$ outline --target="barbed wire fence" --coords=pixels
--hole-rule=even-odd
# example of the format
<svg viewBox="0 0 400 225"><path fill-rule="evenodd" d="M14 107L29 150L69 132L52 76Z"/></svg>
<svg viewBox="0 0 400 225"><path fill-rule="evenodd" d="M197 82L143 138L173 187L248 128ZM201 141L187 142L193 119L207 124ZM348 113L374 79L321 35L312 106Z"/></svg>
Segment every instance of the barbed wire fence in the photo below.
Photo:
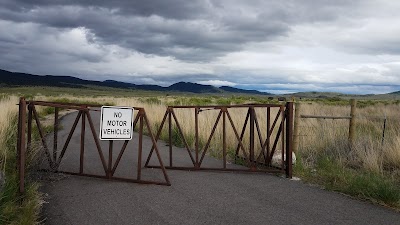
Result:
<svg viewBox="0 0 400 225"><path fill-rule="evenodd" d="M382 116L369 115L364 113L358 113L356 109L357 105L356 101L352 99L350 102L350 115L344 115L335 116L327 115L306 115L302 114L302 103L296 103L295 108L294 133L293 141L294 145L294 152L298 151L299 147L307 147L308 140L313 138L322 139L330 135L336 135L347 136L349 143L353 143L355 138L356 131L359 132L364 129L364 134L370 133L369 135L380 138L381 145L383 145L388 137L388 130L397 130L393 127L399 122L400 118L387 116L385 111ZM373 128L369 127L366 127L369 122Z"/></svg>

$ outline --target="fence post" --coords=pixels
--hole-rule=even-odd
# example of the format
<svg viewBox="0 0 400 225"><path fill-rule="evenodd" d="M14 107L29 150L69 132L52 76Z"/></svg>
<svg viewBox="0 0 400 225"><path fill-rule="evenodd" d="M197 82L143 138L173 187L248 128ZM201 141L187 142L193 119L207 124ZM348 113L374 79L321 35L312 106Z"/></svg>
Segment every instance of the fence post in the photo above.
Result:
<svg viewBox="0 0 400 225"><path fill-rule="evenodd" d="M26 102L24 97L21 97L19 103L19 116L18 123L19 121L18 128L18 138L17 145L18 143L17 149L18 159L19 181L20 179L19 186L19 190L20 194L24 194L24 184L25 172L25 162L26 146L25 139L26 117Z"/></svg>
<svg viewBox="0 0 400 225"><path fill-rule="evenodd" d="M349 128L349 140L350 144L352 144L354 140L355 134L355 129L356 111L356 101L355 99L351 99L350 101L351 107L350 117Z"/></svg>
<svg viewBox="0 0 400 225"><path fill-rule="evenodd" d="M287 102L286 107L286 156L285 162L286 164L286 177L288 178L292 178L292 165L293 161L292 157L293 145L293 102ZM283 135L283 131L282 129L282 133Z"/></svg>
<svg viewBox="0 0 400 225"><path fill-rule="evenodd" d="M295 116L294 123L293 140L293 152L296 153L297 153L299 146L299 128L300 120L301 108L301 104L300 102L296 102L295 105Z"/></svg>

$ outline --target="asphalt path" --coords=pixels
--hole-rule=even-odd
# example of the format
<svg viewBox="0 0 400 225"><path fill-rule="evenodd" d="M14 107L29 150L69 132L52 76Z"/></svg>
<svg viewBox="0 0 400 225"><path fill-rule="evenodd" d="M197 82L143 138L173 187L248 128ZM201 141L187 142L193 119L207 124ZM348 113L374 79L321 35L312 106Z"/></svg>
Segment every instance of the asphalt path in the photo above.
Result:
<svg viewBox="0 0 400 225"><path fill-rule="evenodd" d="M331 192L293 180L274 175L241 173L167 170L172 186L149 185L107 180L82 176L46 174L43 179L41 190L45 195L45 202L42 215L44 223L57 225L72 224L190 224L306 224L400 224L400 213L384 207L353 199L338 193ZM120 177L135 178L137 170L137 133L129 144L114 175ZM84 173L104 175L104 171L87 122L86 127ZM60 169L73 172L79 172L80 130L80 122L64 157ZM60 120L63 128L59 133L59 142L64 144L77 113L71 113ZM179 166L190 165L188 154L184 149L174 148L174 165ZM162 170L143 168L143 179L163 181ZM168 162L168 146L159 140L158 144L164 163ZM144 136L143 145L143 165L151 147L151 140ZM211 167L221 166L223 162L206 156L204 163ZM108 142L102 140L101 144L104 155L108 159ZM122 142L115 142L113 158L117 158ZM91 113L97 130L99 126L99 114ZM151 165L159 165L154 156L151 161ZM234 164L229 167L239 167Z"/></svg>

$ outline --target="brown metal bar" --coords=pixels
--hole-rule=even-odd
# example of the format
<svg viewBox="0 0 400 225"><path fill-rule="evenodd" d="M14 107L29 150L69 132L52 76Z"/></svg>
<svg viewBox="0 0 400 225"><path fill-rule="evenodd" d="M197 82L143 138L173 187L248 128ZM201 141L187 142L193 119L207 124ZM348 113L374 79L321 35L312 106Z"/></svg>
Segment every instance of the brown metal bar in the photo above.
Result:
<svg viewBox="0 0 400 225"><path fill-rule="evenodd" d="M177 127L181 135L183 141L186 147L188 153L194 166L195 166L195 161L192 154L190 150L190 148L186 140L180 125L176 116L173 110L171 110L173 117L175 121Z"/></svg>
<svg viewBox="0 0 400 225"><path fill-rule="evenodd" d="M272 127L269 130L270 124L270 108L267 108L267 138L264 143L264 145L267 145L267 153L266 164L269 164L275 151L281 130L281 128L278 129L277 136L274 142L273 148L271 150L270 145L270 140L272 132L274 129L278 120L280 115L281 115L281 111L282 109L280 108L274 120Z"/></svg>
<svg viewBox="0 0 400 225"><path fill-rule="evenodd" d="M263 141L261 140L263 140L261 131L260 126L258 120L257 114L258 113L254 112L255 117L254 118L255 123L258 135L260 146L264 145L263 144Z"/></svg>
<svg viewBox="0 0 400 225"><path fill-rule="evenodd" d="M215 123L213 127L212 131L206 144L202 152L202 154L199 164L200 167L201 165L203 160L208 149L211 142L213 136L220 120L222 114L222 110L221 110L218 115Z"/></svg>
<svg viewBox="0 0 400 225"><path fill-rule="evenodd" d="M289 102L287 103L286 126L286 173L286 177L291 178L292 178L292 167L293 161L292 157L293 145L293 102Z"/></svg>
<svg viewBox="0 0 400 225"><path fill-rule="evenodd" d="M153 135L151 128L150 123L145 112L146 111L142 111L144 112L143 116L151 139L157 156L158 160L164 176L164 178L167 184L170 185L170 181L168 176L164 165L160 154L159 151L157 144L157 142Z"/></svg>
<svg viewBox="0 0 400 225"><path fill-rule="evenodd" d="M133 125L133 131L135 129L140 117L141 116L137 115L134 120Z"/></svg>
<svg viewBox="0 0 400 225"><path fill-rule="evenodd" d="M170 183L162 182L153 181L143 180L135 180L127 178L116 177L112 177L111 180L114 180L119 181L132 183L145 184L156 185L171 186L171 184Z"/></svg>
<svg viewBox="0 0 400 225"><path fill-rule="evenodd" d="M44 102L34 101L29 101L30 104L41 106L56 107L58 108L69 109L81 110L82 108L82 106L74 105L67 105L59 103ZM95 107L99 107L101 106L97 106Z"/></svg>
<svg viewBox="0 0 400 225"><path fill-rule="evenodd" d="M155 138L156 142L158 141L161 134L163 128L165 124L167 116L168 116L168 111L165 112L167 113L165 113L161 123L159 127ZM149 163L153 153L154 149L154 145L153 145L147 158L145 165L145 167L147 167Z"/></svg>
<svg viewBox="0 0 400 225"><path fill-rule="evenodd" d="M112 171L112 162L113 146L113 140L109 140L109 156L108 165L107 178L109 179L111 178L113 174Z"/></svg>
<svg viewBox="0 0 400 225"><path fill-rule="evenodd" d="M210 109L219 109L219 110L223 108L242 108L257 107L261 108L270 107L280 107L283 105L279 104L242 104L240 105L210 105L192 106L183 106L175 105L169 106L167 107L178 109L184 109L193 108Z"/></svg>
<svg viewBox="0 0 400 225"><path fill-rule="evenodd" d="M60 102L42 101L27 101L27 103L31 103L35 105L48 106L58 107L55 105L68 106L76 106L80 107L80 108L89 106L90 107L100 107L103 105L95 104L77 103Z"/></svg>
<svg viewBox="0 0 400 225"><path fill-rule="evenodd" d="M86 123L85 118L86 118L85 114L83 114L81 120L81 132L80 149L80 165L79 170L81 174L83 173L84 159L84 155L85 137L85 127Z"/></svg>
<svg viewBox="0 0 400 225"><path fill-rule="evenodd" d="M97 149L103 166L104 172L107 173L107 169L106 164L102 151L97 134L95 130L91 116L89 112L85 111L83 111L83 114L86 114L88 119L88 120L92 133Z"/></svg>
<svg viewBox="0 0 400 225"><path fill-rule="evenodd" d="M30 103L28 106L28 116L27 133L27 141L26 152L30 152L31 148L32 140L32 121L33 117L32 106Z"/></svg>
<svg viewBox="0 0 400 225"><path fill-rule="evenodd" d="M251 168L255 168L254 159L254 123L255 125L254 118L254 108L252 107L249 108L250 112L250 138L249 148L250 154Z"/></svg>
<svg viewBox="0 0 400 225"><path fill-rule="evenodd" d="M25 166L26 152L25 139L26 117L26 104L25 100L22 96L19 102L19 115L18 138L17 142L18 146L17 148L18 156L19 181L19 194L23 194L25 190Z"/></svg>
<svg viewBox="0 0 400 225"><path fill-rule="evenodd" d="M166 169L175 170L195 171L210 171L229 172L248 172L252 173L256 172L263 173L279 173L283 172L279 169L272 168L266 169L261 169L253 170L249 168L250 169L242 169L222 168L202 167L198 169L198 170L193 167L175 167L177 166L171 167L167 166ZM159 168L159 166L149 166L149 168Z"/></svg>
<svg viewBox="0 0 400 225"><path fill-rule="evenodd" d="M223 120L222 124L223 123L222 127L223 131L223 168L226 169L227 161L227 156L226 158L227 153L226 138L226 114L227 110L225 107L223 110Z"/></svg>
<svg viewBox="0 0 400 225"><path fill-rule="evenodd" d="M140 110L138 113L140 117L139 120L139 133L138 150L138 157L137 174L137 180L141 180L141 166L142 154L143 136L143 110Z"/></svg>
<svg viewBox="0 0 400 225"><path fill-rule="evenodd" d="M195 162L195 167L198 168L200 167L199 162L199 123L198 119L199 121L198 115L199 117L199 112L200 112L198 107L196 107L195 110L195 158L196 164Z"/></svg>
<svg viewBox="0 0 400 225"><path fill-rule="evenodd" d="M143 180L138 180L127 178L115 177L111 177L109 180L121 181L126 182L132 183L147 184L162 185L167 186L171 186L171 184L160 182L151 181ZM81 174L72 172L64 171L58 171L58 173L61 173L66 174L79 176L96 178L103 179L107 178L106 176L90 174Z"/></svg>
<svg viewBox="0 0 400 225"><path fill-rule="evenodd" d="M271 135L271 129L270 131L271 123L271 109L269 106L267 109L267 136L266 143L264 143L264 147L266 144L266 156L264 156L265 164L269 165L270 163L270 161L268 161L268 157L270 153L271 149L270 143Z"/></svg>
<svg viewBox="0 0 400 225"><path fill-rule="evenodd" d="M285 136L284 132L285 132L284 126L285 122L285 112L282 106L281 110L282 114L281 112L281 133L282 131L281 140L281 147L282 145L281 154L281 167L283 171L284 169L284 161L285 145Z"/></svg>
<svg viewBox="0 0 400 225"><path fill-rule="evenodd" d="M168 122L168 128L169 144L169 164L172 168L173 164L173 160L172 156L173 158L172 151L172 111L171 113L172 109L170 108L168 108L168 115L169 113Z"/></svg>
<svg viewBox="0 0 400 225"><path fill-rule="evenodd" d="M21 155L21 138L23 133L22 130L21 126L22 114L22 103L23 98L22 97L19 99L18 108L19 106L18 115L17 140L17 156L17 169L19 174L21 173L20 169L21 165L21 159L20 161Z"/></svg>
<svg viewBox="0 0 400 225"><path fill-rule="evenodd" d="M119 163L126 148L128 143L129 143L129 140L125 140L120 152L115 163L114 164L114 165L111 171L111 176L113 176L115 172L116 168L117 168Z"/></svg>
<svg viewBox="0 0 400 225"><path fill-rule="evenodd" d="M243 139L245 133L245 129L246 131L248 121L250 116L250 111L248 110L244 124L242 130L240 137L240 140L244 140ZM234 161L236 164L236 160L237 160L240 148L240 143L238 143L237 146L235 153L235 157Z"/></svg>
<svg viewBox="0 0 400 225"><path fill-rule="evenodd" d="M279 108L279 110L277 114L270 130L270 132L271 134L274 129L278 120L280 115L281 115L281 112L282 108Z"/></svg>
<svg viewBox="0 0 400 225"><path fill-rule="evenodd" d="M255 113L255 123L258 135L260 145L261 149L259 154L256 160L256 162L260 162L258 161L260 160L262 155L264 156L264 160L266 156L265 153L265 146L263 145L263 141L261 140L263 140L260 127L259 124L256 112Z"/></svg>
<svg viewBox="0 0 400 225"><path fill-rule="evenodd" d="M58 139L58 135L59 117L59 108L55 107L54 118L54 126L53 131L54 129L53 136L53 162L56 162L57 158Z"/></svg>
<svg viewBox="0 0 400 225"><path fill-rule="evenodd" d="M68 146L74 132L81 116L82 116L82 111L79 111L76 118L70 131L66 141L60 154L56 164L56 167L58 167L63 157Z"/></svg>
<svg viewBox="0 0 400 225"><path fill-rule="evenodd" d="M50 167L50 168L54 168L53 166L53 162L48 149L44 133L43 132L40 122L39 117L36 110L34 105L33 104L32 111L33 109L33 114L35 119L38 131L41 138L42 145L45 151L45 154L48 160Z"/></svg>
<svg viewBox="0 0 400 225"><path fill-rule="evenodd" d="M242 149L243 153L244 154L246 159L247 159L248 164L250 164L250 161L246 152L243 144L234 125L233 121L230 115L229 111L227 111L227 115L233 130L238 141Z"/></svg>
<svg viewBox="0 0 400 225"><path fill-rule="evenodd" d="M281 128L281 126L280 126L277 133L276 137L274 141L273 147L272 147L270 155L268 155L267 162L266 164L268 165L271 161L274 154L276 150L277 145L282 131Z"/></svg>

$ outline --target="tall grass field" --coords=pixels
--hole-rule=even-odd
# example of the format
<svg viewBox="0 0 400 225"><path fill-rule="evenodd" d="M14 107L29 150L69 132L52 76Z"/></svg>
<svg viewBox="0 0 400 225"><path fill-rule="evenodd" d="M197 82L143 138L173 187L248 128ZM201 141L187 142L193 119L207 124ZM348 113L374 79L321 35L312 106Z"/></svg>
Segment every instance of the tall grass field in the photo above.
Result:
<svg viewBox="0 0 400 225"><path fill-rule="evenodd" d="M307 182L319 185L323 188L344 193L352 196L399 209L400 202L400 106L398 102L383 101L368 103L360 100L356 113L356 134L353 143L349 143L348 138L349 120L313 119L300 119L299 149L296 153L297 159L294 169L294 175ZM0 223L31 224L38 220L41 203L40 195L37 190L39 184L34 181L29 181L25 200L20 204L21 198L18 194L16 166L16 126L18 106L18 96L3 96L0 100L0 164L1 174ZM29 99L50 101L99 103L105 105L132 106L145 108L154 132L158 130L168 105L226 105L248 103L278 103L259 97L200 97L166 96L137 97L83 96L61 95L55 96L33 95ZM350 107L347 101L329 102L321 102L302 100L301 115L350 116ZM189 146L194 149L195 126L194 121L194 110L188 109L176 109L175 112ZM200 147L204 147L208 139L219 112L218 110L207 110L199 113L199 127ZM222 158L222 121L216 130L209 149L208 154L217 158ZM238 132L242 129L247 111L246 109L228 109ZM232 160L238 143L232 129L227 129L228 160ZM266 111L258 108L256 112L261 130L261 135L266 138ZM184 145L175 125L173 132L174 144L180 146ZM161 139L167 139L167 125L161 135ZM279 109L272 109L271 114L273 118L277 115ZM280 141L275 154L280 154ZM50 110L43 107L42 114ZM243 144L247 145L249 140L245 139ZM272 141L276 135L276 131L272 135ZM260 147L256 140L256 149ZM34 161L34 156L29 158Z"/></svg>

